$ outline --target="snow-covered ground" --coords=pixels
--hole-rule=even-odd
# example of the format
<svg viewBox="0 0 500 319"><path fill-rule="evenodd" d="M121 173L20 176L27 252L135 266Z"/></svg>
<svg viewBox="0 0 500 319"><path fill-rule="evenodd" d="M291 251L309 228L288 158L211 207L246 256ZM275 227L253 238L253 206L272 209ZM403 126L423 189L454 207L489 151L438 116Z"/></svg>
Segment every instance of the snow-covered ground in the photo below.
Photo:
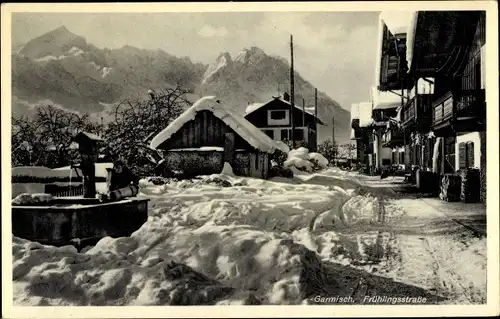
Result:
<svg viewBox="0 0 500 319"><path fill-rule="evenodd" d="M150 215L147 222L129 237L101 239L95 246L78 253L72 246L57 248L42 245L13 237L14 305L152 305L183 304L315 304L318 296L337 296L352 297L358 303L362 303L367 295L425 297L427 303L482 303L486 297L486 240L475 238L467 229L452 221L441 211L431 209L419 199L397 198L390 189L375 186L378 182L336 169L328 169L315 174L299 173L292 179L278 178L269 181L221 174L203 177L192 181L171 181L163 185L156 185L146 180L141 181L140 196L150 198Z"/></svg>

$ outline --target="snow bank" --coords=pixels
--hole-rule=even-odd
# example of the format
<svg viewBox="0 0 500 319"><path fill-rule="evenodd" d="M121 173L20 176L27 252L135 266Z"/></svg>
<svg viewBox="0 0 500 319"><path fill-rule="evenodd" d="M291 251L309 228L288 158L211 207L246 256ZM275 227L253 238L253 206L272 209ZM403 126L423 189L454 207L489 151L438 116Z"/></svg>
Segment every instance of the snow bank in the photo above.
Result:
<svg viewBox="0 0 500 319"><path fill-rule="evenodd" d="M343 217L345 222L349 224L356 223L360 221L376 221L376 219L380 213L380 205L378 199L370 196L362 196L358 195L358 196L353 197L346 202L342 208Z"/></svg>
<svg viewBox="0 0 500 319"><path fill-rule="evenodd" d="M28 193L22 193L24 194L20 194L13 199L12 200L12 204L13 206L34 205L38 204L41 205L45 205L49 203L52 199L52 195L43 193L30 194Z"/></svg>
<svg viewBox="0 0 500 319"><path fill-rule="evenodd" d="M313 231L326 231L344 228L361 222L371 222L376 221L380 211L380 206L377 199L369 196L356 196L351 198L345 193L342 195L349 199L341 207L337 206L332 207L317 216L313 225Z"/></svg>
<svg viewBox="0 0 500 319"><path fill-rule="evenodd" d="M150 215L147 222L128 238L104 238L85 252L78 253L71 247L54 248L15 238L13 246L14 266L14 297L16 305L150 305L173 304L299 304L323 287L337 284L327 277L322 260L334 260L338 254L335 249L327 248L340 246L335 233L317 228L312 232L312 226L317 216L325 212L340 211L350 197L343 191L320 185L291 184L219 174L193 180L173 181L163 185L156 185L146 180L140 180L140 195L151 199ZM222 180L233 187L220 187L214 180Z"/></svg>

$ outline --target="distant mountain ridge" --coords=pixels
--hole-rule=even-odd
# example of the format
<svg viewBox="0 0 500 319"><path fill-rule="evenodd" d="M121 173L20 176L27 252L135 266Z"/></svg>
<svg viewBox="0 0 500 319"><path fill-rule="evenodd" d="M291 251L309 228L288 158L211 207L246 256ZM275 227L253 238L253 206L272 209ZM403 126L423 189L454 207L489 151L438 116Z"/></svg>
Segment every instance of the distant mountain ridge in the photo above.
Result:
<svg viewBox="0 0 500 319"><path fill-rule="evenodd" d="M276 95L280 82L282 92L289 89L289 65L285 59L268 55L258 47L245 48L233 59L229 53L221 53L213 64L207 65L193 62L187 57L180 58L169 54L162 50L145 50L126 45L118 49L100 49L88 43L85 38L74 34L63 26L34 39L12 51L12 105L14 114L29 114L33 112L33 106L42 101L50 101L67 109L75 111L102 115L106 106L127 99L146 97L147 89L158 89L178 85L194 91L193 99L206 95L217 95L234 105L238 112L243 114L248 104L266 102ZM350 136L349 113L324 93L318 91L318 114L329 126L319 128L319 140L332 137L331 121L335 116L335 137L338 142L345 143ZM297 105L302 105L302 97L306 100L306 107L314 106L314 86L295 72L295 100Z"/></svg>

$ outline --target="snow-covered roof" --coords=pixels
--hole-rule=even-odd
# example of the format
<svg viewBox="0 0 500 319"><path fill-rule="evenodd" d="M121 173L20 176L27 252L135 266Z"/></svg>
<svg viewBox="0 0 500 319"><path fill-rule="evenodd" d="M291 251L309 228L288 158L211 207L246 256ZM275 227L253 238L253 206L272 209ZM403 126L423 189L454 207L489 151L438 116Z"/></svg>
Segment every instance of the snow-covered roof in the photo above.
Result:
<svg viewBox="0 0 500 319"><path fill-rule="evenodd" d="M359 108L359 103L355 103L351 105L350 115L351 117L351 121L355 119L359 119L360 115Z"/></svg>
<svg viewBox="0 0 500 319"><path fill-rule="evenodd" d="M366 127L372 124L373 123L372 114L372 103L370 102L361 102L363 103L359 103L359 116L360 124L359 122L360 127Z"/></svg>
<svg viewBox="0 0 500 319"><path fill-rule="evenodd" d="M387 26L389 30L393 35L403 33L407 33L408 29L412 22L412 18L416 11L385 11L380 13L379 17Z"/></svg>
<svg viewBox="0 0 500 319"><path fill-rule="evenodd" d="M102 141L102 138L99 136L93 133L85 132L86 131L81 131L75 136L75 140L77 140L81 135L85 136L90 139L96 141Z"/></svg>
<svg viewBox="0 0 500 319"><path fill-rule="evenodd" d="M386 26L388 30L392 35L401 34L406 34L406 42L407 52L408 54L409 33L413 28L415 11L408 11L385 11L380 13L378 21L377 45L376 50L375 80L377 85L380 84L380 77L381 65L382 51L383 35L384 26Z"/></svg>
<svg viewBox="0 0 500 319"><path fill-rule="evenodd" d="M271 101L264 103L254 103L247 106L245 113L245 115L247 115L257 110L275 100L278 100L286 104L291 106L291 102L285 100L281 97L274 97ZM325 124L319 118L314 115L314 108L312 111L311 108L305 107L307 108L304 108L305 113L306 113L316 118L319 124ZM294 103L294 107L299 110L302 111L302 106L295 104Z"/></svg>
<svg viewBox="0 0 500 319"><path fill-rule="evenodd" d="M267 103L252 103L254 104L250 104L246 107L245 114L245 115L249 114L258 109Z"/></svg>
<svg viewBox="0 0 500 319"><path fill-rule="evenodd" d="M265 152L272 153L277 149L286 152L284 148L240 115L224 106L222 102L216 99L215 96L205 96L197 101L189 108L152 139L150 143L150 148L155 149L165 142L185 124L194 119L198 112L206 110L211 112L218 118L231 128L240 136L253 147Z"/></svg>
<svg viewBox="0 0 500 319"><path fill-rule="evenodd" d="M401 96L389 91L385 92L379 91L376 87L372 87L372 94L371 94L373 101L373 109L382 109L380 110L387 109L396 108L401 106ZM405 97L407 94L405 89L403 93ZM402 93L399 90L398 94Z"/></svg>
<svg viewBox="0 0 500 319"><path fill-rule="evenodd" d="M418 16L418 12L414 12L411 16L407 30L406 51L406 59L408 64L408 68L410 71L411 67L413 58L413 50L414 46L416 29Z"/></svg>

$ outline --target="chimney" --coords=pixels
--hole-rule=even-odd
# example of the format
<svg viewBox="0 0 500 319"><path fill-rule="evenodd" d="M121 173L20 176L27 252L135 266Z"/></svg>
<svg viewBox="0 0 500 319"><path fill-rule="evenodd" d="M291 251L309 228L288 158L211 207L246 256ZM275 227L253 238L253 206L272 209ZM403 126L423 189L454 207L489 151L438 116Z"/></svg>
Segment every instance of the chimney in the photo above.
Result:
<svg viewBox="0 0 500 319"><path fill-rule="evenodd" d="M290 102L290 95L286 92L284 92L283 97L284 100L288 102Z"/></svg>

